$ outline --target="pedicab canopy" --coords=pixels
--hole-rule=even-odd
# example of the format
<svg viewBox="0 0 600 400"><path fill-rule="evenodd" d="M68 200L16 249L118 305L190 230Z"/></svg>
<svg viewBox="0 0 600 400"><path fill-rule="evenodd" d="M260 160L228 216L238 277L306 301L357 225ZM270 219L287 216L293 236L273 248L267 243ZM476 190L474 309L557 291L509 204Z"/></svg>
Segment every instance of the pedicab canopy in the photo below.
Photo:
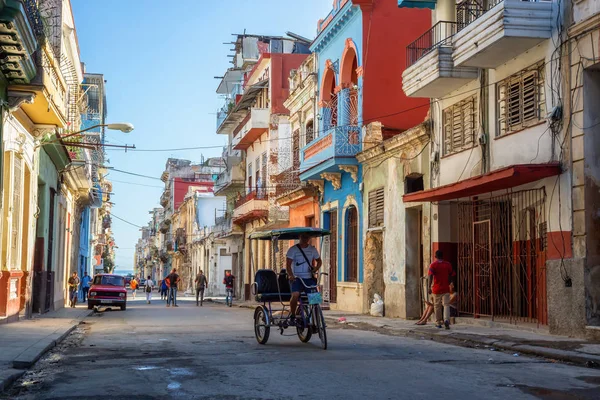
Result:
<svg viewBox="0 0 600 400"><path fill-rule="evenodd" d="M249 236L249 239L262 240L297 240L301 235L306 234L312 237L320 237L330 235L330 231L325 229L308 227L298 227L296 228L291 228L273 229L261 231L256 231Z"/></svg>

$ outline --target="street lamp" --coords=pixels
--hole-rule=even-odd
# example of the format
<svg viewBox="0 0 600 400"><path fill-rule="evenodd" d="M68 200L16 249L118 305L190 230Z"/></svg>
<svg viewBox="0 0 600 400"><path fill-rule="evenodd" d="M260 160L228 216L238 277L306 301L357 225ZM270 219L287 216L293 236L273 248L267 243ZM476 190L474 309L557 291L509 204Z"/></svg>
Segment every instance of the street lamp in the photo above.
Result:
<svg viewBox="0 0 600 400"><path fill-rule="evenodd" d="M119 130L125 133L129 133L134 130L133 124L129 123L112 123L110 124L100 124L92 126L87 128L61 137L63 139L74 136L93 129L100 127L106 127L111 130Z"/></svg>
<svg viewBox="0 0 600 400"><path fill-rule="evenodd" d="M47 141L42 141L35 146L36 149L41 146L44 145L58 142L63 139L79 135L87 131L100 127L105 127L112 130L119 130L125 133L129 133L134 130L133 124L129 123L113 123L109 124L97 124L79 131L67 134L56 139Z"/></svg>

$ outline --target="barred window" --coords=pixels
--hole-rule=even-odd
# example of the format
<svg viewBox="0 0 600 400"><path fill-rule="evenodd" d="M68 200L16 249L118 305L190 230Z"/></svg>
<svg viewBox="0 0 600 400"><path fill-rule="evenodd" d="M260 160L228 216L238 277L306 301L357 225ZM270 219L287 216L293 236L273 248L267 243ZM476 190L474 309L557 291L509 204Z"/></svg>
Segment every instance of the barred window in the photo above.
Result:
<svg viewBox="0 0 600 400"><path fill-rule="evenodd" d="M497 136L501 136L540 123L545 112L544 79L544 63L540 62L505 79L497 84L498 124Z"/></svg>
<svg viewBox="0 0 600 400"><path fill-rule="evenodd" d="M443 137L444 141L443 154L447 155L459 152L465 149L471 148L474 144L477 119L476 108L476 96L472 96L443 110Z"/></svg>
<svg viewBox="0 0 600 400"><path fill-rule="evenodd" d="M369 228L380 227L384 225L384 188L381 188L370 191L368 195L368 208Z"/></svg>

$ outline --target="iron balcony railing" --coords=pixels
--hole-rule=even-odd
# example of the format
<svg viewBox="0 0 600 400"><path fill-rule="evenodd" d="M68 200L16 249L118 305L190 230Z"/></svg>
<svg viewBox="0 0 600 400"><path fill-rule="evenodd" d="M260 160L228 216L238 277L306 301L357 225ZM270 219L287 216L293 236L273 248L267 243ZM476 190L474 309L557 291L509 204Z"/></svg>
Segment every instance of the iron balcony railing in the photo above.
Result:
<svg viewBox="0 0 600 400"><path fill-rule="evenodd" d="M451 46L453 37L459 30L460 23L448 21L440 21L413 42L407 46L407 68L413 65L420 59L435 49L444 46Z"/></svg>
<svg viewBox="0 0 600 400"><path fill-rule="evenodd" d="M268 196L265 189L259 187L257 191L252 191L247 194L236 201L235 206L237 208L248 202L252 200L268 200Z"/></svg>
<svg viewBox="0 0 600 400"><path fill-rule="evenodd" d="M497 5L503 2L505 0L464 0L457 5L457 13L458 31L460 31L483 15ZM546 2L552 0L521 0L528 2Z"/></svg>
<svg viewBox="0 0 600 400"><path fill-rule="evenodd" d="M39 9L38 4L38 0L21 0L25 8L27 16L32 27L32 29L37 38L44 38L46 34L44 21Z"/></svg>

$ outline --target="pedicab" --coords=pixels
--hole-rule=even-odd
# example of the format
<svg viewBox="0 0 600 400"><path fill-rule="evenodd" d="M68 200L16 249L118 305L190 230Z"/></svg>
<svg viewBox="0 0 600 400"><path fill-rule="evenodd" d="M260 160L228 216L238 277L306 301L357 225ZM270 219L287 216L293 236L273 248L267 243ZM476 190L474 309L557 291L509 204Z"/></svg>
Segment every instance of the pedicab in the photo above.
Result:
<svg viewBox="0 0 600 400"><path fill-rule="evenodd" d="M291 296L290 282L285 267L278 272L272 269L265 268L257 270L252 288L252 293L259 304L256 308L254 314L254 326L257 343L264 345L269 339L271 328L278 329L281 335L289 328L296 328L296 334L303 343L308 343L314 334L318 335L321 347L327 350L327 339L326 326L321 306L323 302L323 297L318 283L323 275L327 277L328 273L318 272L317 285L307 285L303 279L298 277L305 289L301 293L297 306L296 317L292 318L289 303ZM302 227L267 230L253 233L248 238L252 240L270 240L273 244L272 248L274 257L278 252L278 244L280 240L298 240L301 235L307 235L313 238L330 235L330 231L319 228Z"/></svg>

